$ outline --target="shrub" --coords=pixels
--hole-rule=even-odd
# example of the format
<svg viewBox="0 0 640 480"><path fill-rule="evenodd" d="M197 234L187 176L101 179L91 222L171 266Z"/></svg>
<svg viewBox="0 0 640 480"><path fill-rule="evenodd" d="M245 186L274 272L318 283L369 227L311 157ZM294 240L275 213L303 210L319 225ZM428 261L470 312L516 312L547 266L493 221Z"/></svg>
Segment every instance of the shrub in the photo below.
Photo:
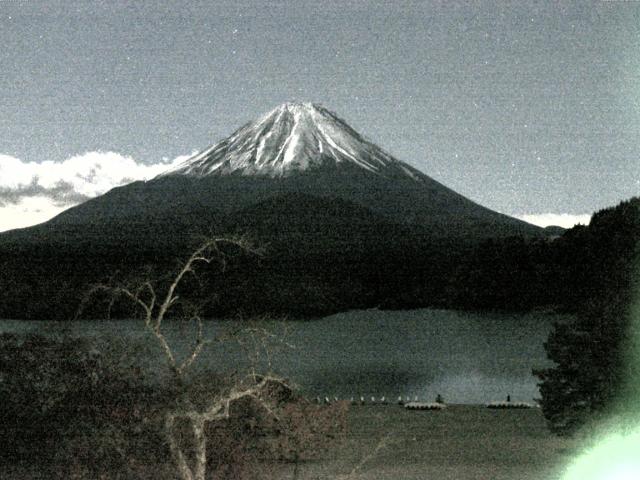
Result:
<svg viewBox="0 0 640 480"><path fill-rule="evenodd" d="M0 461L9 464L31 464L49 477L72 478L174 478L175 474L167 445L164 424L166 413L174 410L179 402L185 402L196 410L204 409L214 398L223 398L234 386L234 380L207 372L185 377L183 385L151 383L138 368L130 365L126 352L99 351L88 339L46 336L37 334L20 335L5 333L0 335L0 440L5 447L0 450ZM241 479L264 474L265 464L295 463L316 457L339 440L346 430L346 401L330 406L312 405L283 384L275 383L264 392L265 401L260 404L247 397L231 405L229 418L208 423L206 429L208 449L207 470L217 478ZM188 424L176 425L177 441L184 446L185 453L190 454L191 432ZM278 411L275 417L265 414L265 402Z"/></svg>
<svg viewBox="0 0 640 480"><path fill-rule="evenodd" d="M157 393L143 383L141 373L138 369L117 363L91 345L86 339L49 337L37 334L20 335L5 333L0 335L0 434L4 445L11 446L0 451L0 461L14 463L37 463L63 474L59 466L70 467L70 459L83 464L83 468L93 470L118 468L123 465L123 458L131 458L131 452L140 449L149 450L149 441L156 451L163 442L155 441L145 421L145 413L157 400Z"/></svg>

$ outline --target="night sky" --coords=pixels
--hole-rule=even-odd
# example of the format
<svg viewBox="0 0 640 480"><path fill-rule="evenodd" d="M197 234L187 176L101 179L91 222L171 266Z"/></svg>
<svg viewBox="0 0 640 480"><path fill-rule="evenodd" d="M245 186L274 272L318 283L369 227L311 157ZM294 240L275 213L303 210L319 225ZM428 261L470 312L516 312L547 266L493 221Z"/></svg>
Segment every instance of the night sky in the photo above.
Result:
<svg viewBox="0 0 640 480"><path fill-rule="evenodd" d="M511 215L569 214L567 222L640 193L640 1L561 2L399 2L271 1L165 2L0 0L0 230L42 220L54 213L120 183L157 174L173 159L215 143L244 123L289 100L318 102L335 112L374 143L460 193L488 207Z"/></svg>

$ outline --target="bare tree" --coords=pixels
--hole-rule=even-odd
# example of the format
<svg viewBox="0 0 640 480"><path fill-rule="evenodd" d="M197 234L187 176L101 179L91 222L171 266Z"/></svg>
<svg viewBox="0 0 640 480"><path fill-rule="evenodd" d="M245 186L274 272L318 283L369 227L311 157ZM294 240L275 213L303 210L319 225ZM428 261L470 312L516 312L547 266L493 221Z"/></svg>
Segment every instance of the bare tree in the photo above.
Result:
<svg viewBox="0 0 640 480"><path fill-rule="evenodd" d="M167 413L165 419L165 430L169 447L180 477L184 480L204 480L206 475L207 457L207 438L205 428L207 423L219 421L230 418L232 404L245 399L250 399L264 410L268 416L276 421L280 420L276 411L277 400L270 395L275 388L286 387L286 383L281 378L268 376L262 378L254 377L253 385L246 385L234 388L231 392L213 400L210 406L204 411L197 411L193 409L179 410ZM175 424L178 419L188 422L194 442L192 465L189 465L188 458L183 448L179 443L175 434Z"/></svg>
<svg viewBox="0 0 640 480"><path fill-rule="evenodd" d="M203 242L179 268L166 287L159 289L152 280L147 279L127 285L96 285L91 289L79 311L80 314L89 299L101 291L109 296L109 311L118 298L123 298L131 302L142 315L145 328L161 348L166 362L179 386L184 385L187 373L207 345L213 342L214 338L205 338L204 327L201 310L191 302L181 302L177 292L187 275L195 274L196 265L217 263L223 271L226 266L228 257L221 247L225 245L240 248L243 252L260 253L251 243L242 238L215 237ZM273 394L275 390L290 389L285 381L273 375L259 376L254 373L248 378L237 383L231 390L211 398L205 408L199 408L185 395L181 396L175 407L165 413L164 424L165 437L179 476L183 480L205 480L207 467L207 439L205 428L208 423L229 419L233 405L247 399L251 400L269 417L277 421L277 399ZM167 319L180 302L181 314L196 325L195 341L186 354L178 355L168 339L163 328ZM192 438L192 454L181 444L177 430L177 422L186 425ZM268 332L251 327L251 338L255 340L256 334L268 336Z"/></svg>
<svg viewBox="0 0 640 480"><path fill-rule="evenodd" d="M210 264L214 262L218 263L222 271L227 267L227 256L219 246L226 244L235 246L246 252L261 254L260 250L256 248L247 240L243 238L227 237L212 237L202 243L180 267L166 288L164 292L157 292L152 279L146 279L117 285L101 284L93 286L85 297L77 314L81 314L88 301L96 294L101 292L105 293L110 297L109 306L109 313L117 299L123 297L131 302L141 312L146 330L152 335L161 347L169 368L179 381L184 380L185 373L197 358L207 344L211 343L214 339L205 339L203 329L203 322L201 314L201 305L197 305L191 302L180 302L184 314L188 320L196 323L197 331L195 341L191 350L184 358L180 359L176 356L175 349L171 347L163 330L164 322L171 312L178 304L180 299L177 293L179 287L187 275L196 275L195 269L198 264Z"/></svg>

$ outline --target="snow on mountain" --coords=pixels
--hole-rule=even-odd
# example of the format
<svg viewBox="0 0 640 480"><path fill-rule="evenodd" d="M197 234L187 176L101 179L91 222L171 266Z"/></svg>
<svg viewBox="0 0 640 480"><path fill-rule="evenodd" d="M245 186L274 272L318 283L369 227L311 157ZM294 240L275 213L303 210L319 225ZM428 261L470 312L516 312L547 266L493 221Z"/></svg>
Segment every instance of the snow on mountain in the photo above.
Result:
<svg viewBox="0 0 640 480"><path fill-rule="evenodd" d="M300 202L311 203L317 212L332 211L320 237L336 229L334 224L354 217L354 209L363 208L378 218L370 224L389 222L408 226L432 238L481 238L522 234L537 236L543 234L541 229L486 208L461 195L407 164L396 159L365 139L330 111L318 105L306 103L286 103L256 121L248 123L214 146L190 158L151 180L136 182L117 188L61 213L45 224L49 238L55 230L66 240L69 227L79 239L87 234L86 225L103 225L95 231L101 242L118 243L127 230L128 239L148 236L151 227L187 236L204 226L222 228L223 222L232 231L256 229L269 218L286 218L294 223L296 218L304 223L311 209L304 212L297 210Z"/></svg>
<svg viewBox="0 0 640 480"><path fill-rule="evenodd" d="M367 141L336 115L320 105L309 103L284 103L254 122L249 122L222 141L188 159L177 167L161 176L180 175L199 177L232 174L283 177L295 172L329 166L354 165L373 173L382 174L387 168L415 179L422 175L416 169L394 158L375 145Z"/></svg>

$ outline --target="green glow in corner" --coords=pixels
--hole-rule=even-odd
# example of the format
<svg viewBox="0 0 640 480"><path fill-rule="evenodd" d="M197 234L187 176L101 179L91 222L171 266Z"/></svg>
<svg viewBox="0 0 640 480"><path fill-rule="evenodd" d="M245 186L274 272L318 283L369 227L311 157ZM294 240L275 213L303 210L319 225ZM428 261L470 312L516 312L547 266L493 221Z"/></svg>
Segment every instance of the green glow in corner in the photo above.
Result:
<svg viewBox="0 0 640 480"><path fill-rule="evenodd" d="M640 427L636 431L626 434L613 434L607 437L600 443L577 460L568 470L562 480L640 480Z"/></svg>
<svg viewBox="0 0 640 480"><path fill-rule="evenodd" d="M626 392L612 412L618 419L616 428L605 431L601 439L593 447L588 449L571 464L561 480L640 480L640 264L636 267L635 298L628 313L630 320L626 358Z"/></svg>

